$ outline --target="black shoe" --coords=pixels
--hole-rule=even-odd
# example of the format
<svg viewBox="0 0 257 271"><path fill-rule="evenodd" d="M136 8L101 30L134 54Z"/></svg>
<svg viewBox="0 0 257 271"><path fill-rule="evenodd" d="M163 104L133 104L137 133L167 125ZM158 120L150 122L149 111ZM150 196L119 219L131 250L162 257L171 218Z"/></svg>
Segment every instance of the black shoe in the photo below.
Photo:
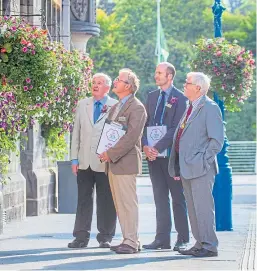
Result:
<svg viewBox="0 0 257 271"><path fill-rule="evenodd" d="M188 242L186 242L183 240L177 240L174 246L173 251L179 251L180 249L184 249L182 250L186 249Z"/></svg>
<svg viewBox="0 0 257 271"><path fill-rule="evenodd" d="M183 255L194 255L192 254L199 250L200 249L195 248L197 247L193 247L191 248L186 250L184 249L179 249L178 252Z"/></svg>
<svg viewBox="0 0 257 271"><path fill-rule="evenodd" d="M107 241L101 241L99 244L99 248L110 248L111 246L109 242Z"/></svg>
<svg viewBox="0 0 257 271"><path fill-rule="evenodd" d="M218 256L218 252L209 251L209 250L203 248L194 252L193 253L192 255L196 257L214 257Z"/></svg>
<svg viewBox="0 0 257 271"><path fill-rule="evenodd" d="M141 246L145 249L169 249L172 247L168 244L165 244L158 240L154 240L153 242L147 245L145 245Z"/></svg>
<svg viewBox="0 0 257 271"><path fill-rule="evenodd" d="M68 248L82 248L87 247L88 242L82 240L76 239L75 239L70 243L68 243Z"/></svg>

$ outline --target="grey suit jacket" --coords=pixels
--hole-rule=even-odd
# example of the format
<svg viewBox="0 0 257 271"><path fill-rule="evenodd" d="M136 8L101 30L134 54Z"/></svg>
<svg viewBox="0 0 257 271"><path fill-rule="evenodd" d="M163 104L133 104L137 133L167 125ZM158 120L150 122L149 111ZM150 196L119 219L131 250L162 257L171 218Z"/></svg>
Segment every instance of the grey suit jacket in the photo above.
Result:
<svg viewBox="0 0 257 271"><path fill-rule="evenodd" d="M79 169L85 170L90 166L93 171L100 172L105 172L105 167L104 163L101 163L96 151L103 127L106 119L112 106L116 104L118 101L108 96L106 103L107 108L106 112L102 112L95 124L93 120L94 104L93 97L83 99L79 103L77 107L73 131L72 135L71 152L71 159L78 159L79 163Z"/></svg>
<svg viewBox="0 0 257 271"><path fill-rule="evenodd" d="M179 160L180 174L183 178L188 179L197 178L206 174L214 162L215 165L216 175L218 172L218 168L216 156L222 149L224 141L224 130L221 112L217 104L212 100L206 96L203 96L198 106L189 118L180 139L179 152ZM175 148L172 148L169 163L169 173L172 177L176 176L175 171ZM174 142L183 117L182 118L174 135L173 142Z"/></svg>
<svg viewBox="0 0 257 271"><path fill-rule="evenodd" d="M187 98L185 97L183 93L173 86L168 101L169 102L173 96L173 98L177 98L177 101L170 107L165 106L164 113L163 121L163 125L167 125L167 132L165 136L154 146L160 153L167 149L171 147L172 145L174 134L181 117L185 111ZM146 105L145 106L147 114L147 119L142 140L142 146L148 145L147 136L147 132L146 127L154 125L154 116L157 103L160 91L161 90L156 90L149 93L147 99Z"/></svg>

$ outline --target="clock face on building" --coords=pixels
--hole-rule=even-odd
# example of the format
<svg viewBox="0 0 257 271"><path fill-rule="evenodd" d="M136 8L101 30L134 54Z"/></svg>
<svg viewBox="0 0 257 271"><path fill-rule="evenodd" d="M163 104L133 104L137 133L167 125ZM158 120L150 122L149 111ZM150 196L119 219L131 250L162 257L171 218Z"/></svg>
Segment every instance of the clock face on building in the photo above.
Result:
<svg viewBox="0 0 257 271"><path fill-rule="evenodd" d="M87 12L88 8L88 0L71 0L71 10L74 16L74 17L80 21L86 21Z"/></svg>

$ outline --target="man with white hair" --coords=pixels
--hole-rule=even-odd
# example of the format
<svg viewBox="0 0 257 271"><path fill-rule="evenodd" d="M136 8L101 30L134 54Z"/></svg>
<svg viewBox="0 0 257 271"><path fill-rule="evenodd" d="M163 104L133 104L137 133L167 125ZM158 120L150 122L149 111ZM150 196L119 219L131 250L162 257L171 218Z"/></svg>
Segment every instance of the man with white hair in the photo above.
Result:
<svg viewBox="0 0 257 271"><path fill-rule="evenodd" d="M97 239L100 248L109 248L113 237L115 233L116 223L116 213L110 189L108 178L105 173L105 165L101 163L96 153L96 150L103 126L111 108L118 101L108 96L109 91L112 83L111 78L107 75L102 73L98 73L93 76L92 87L92 97L81 100L77 106L74 126L72 136L71 156L72 162L72 171L77 176L78 194L78 200L75 224L73 234L75 238L72 242L68 244L68 248L79 248L86 247L89 241L91 228L93 209L93 200L94 188L96 188L96 196L97 228L99 232L97 235Z"/></svg>
<svg viewBox="0 0 257 271"><path fill-rule="evenodd" d="M218 255L217 246L218 248L218 240L215 231L215 226L214 203L212 193L215 176L218 172L218 168L216 155L220 152L223 146L224 138L224 130L221 111L216 103L206 96L210 85L210 80L205 74L198 72L190 72L187 77L184 87L184 94L189 100L189 105L181 119L174 136L173 142L173 146L169 162L169 175L178 179L181 177L187 204L192 233L196 241L195 245L191 248L187 250L178 250L182 255L192 255L196 257L212 257Z"/></svg>

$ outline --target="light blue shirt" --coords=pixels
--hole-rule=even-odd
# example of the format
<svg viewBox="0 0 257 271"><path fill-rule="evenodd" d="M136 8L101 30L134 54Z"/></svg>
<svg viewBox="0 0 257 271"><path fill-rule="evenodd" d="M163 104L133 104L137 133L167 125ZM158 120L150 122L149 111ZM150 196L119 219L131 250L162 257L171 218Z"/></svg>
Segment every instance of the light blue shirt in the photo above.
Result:
<svg viewBox="0 0 257 271"><path fill-rule="evenodd" d="M122 103L122 104L120 108L122 108L122 107L133 94L128 94L130 95L126 96L119 101Z"/></svg>
<svg viewBox="0 0 257 271"><path fill-rule="evenodd" d="M94 111L96 108L96 103L99 102L100 102L100 110L102 110L102 109L105 104L107 100L107 96L105 96L100 100L96 100L94 97ZM93 114L94 116L94 112L92 112Z"/></svg>
<svg viewBox="0 0 257 271"><path fill-rule="evenodd" d="M100 101L98 102L100 102L100 110L102 110L104 105L105 105L105 104L107 100L107 96L104 96L101 100L96 100L94 97L94 110L96 109L96 102ZM72 161L72 165L78 165L79 163L78 159L73 159ZM94 115L94 111L91 113Z"/></svg>

